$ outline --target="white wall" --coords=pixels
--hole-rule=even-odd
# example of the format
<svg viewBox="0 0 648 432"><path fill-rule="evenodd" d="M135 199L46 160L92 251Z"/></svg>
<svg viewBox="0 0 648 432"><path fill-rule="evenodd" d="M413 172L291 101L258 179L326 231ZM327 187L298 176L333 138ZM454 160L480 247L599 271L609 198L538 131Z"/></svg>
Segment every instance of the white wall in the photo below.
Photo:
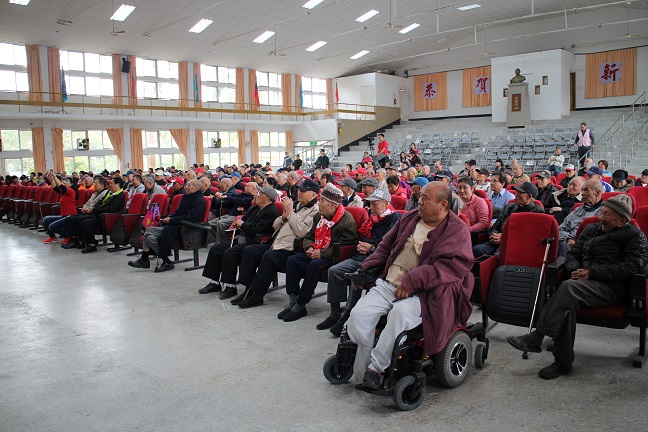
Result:
<svg viewBox="0 0 648 432"><path fill-rule="evenodd" d="M409 80L405 78L377 73L375 74L376 102L376 106L400 107L400 89L406 87ZM394 99L396 99L396 104L394 104Z"/></svg>
<svg viewBox="0 0 648 432"><path fill-rule="evenodd" d="M375 90L376 82L374 73L369 74L365 74L339 78L337 80L339 99L339 104L362 104L375 105ZM372 88L373 99L369 100L363 100L362 89L368 87Z"/></svg>
<svg viewBox="0 0 648 432"><path fill-rule="evenodd" d="M539 120L560 119L563 112L569 112L569 98L564 98L564 93L569 94L569 69L571 65L569 52L564 54L561 49L551 51L497 58L492 59L492 122L506 122L507 99L503 95L503 89L507 87L514 74L515 69L519 68L526 77L526 81L529 85L531 120ZM535 95L535 85L540 85L541 95ZM542 85L542 76L548 76L548 85ZM566 82L567 87L563 88Z"/></svg>

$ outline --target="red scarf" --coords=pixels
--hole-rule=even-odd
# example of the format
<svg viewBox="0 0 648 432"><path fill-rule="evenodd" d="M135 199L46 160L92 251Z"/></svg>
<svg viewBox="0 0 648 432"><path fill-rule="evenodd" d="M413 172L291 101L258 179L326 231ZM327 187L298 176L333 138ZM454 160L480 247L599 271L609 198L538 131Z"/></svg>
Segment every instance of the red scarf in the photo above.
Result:
<svg viewBox="0 0 648 432"><path fill-rule="evenodd" d="M358 231L359 234L368 239L372 238L371 237L371 232L373 225L382 221L388 216L394 213L396 211L391 204L390 204L387 210L381 215L377 215L371 214L371 215L368 221L364 222Z"/></svg>
<svg viewBox="0 0 648 432"><path fill-rule="evenodd" d="M320 220L317 225L315 231L315 241L310 245L315 249L325 249L329 247L332 239L332 227L340 221L344 215L345 211L344 207L340 203L331 221L329 221L322 215Z"/></svg>

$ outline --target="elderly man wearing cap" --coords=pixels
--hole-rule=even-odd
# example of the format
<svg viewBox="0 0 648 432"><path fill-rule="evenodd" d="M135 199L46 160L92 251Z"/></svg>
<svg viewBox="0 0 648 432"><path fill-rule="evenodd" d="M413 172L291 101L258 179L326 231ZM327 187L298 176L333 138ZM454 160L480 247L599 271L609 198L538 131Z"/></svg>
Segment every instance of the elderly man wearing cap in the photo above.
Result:
<svg viewBox="0 0 648 432"><path fill-rule="evenodd" d="M370 196L374 191L379 188L379 184L376 178L371 177L367 177L358 184L365 198ZM365 203L365 207L368 209L369 205Z"/></svg>
<svg viewBox="0 0 648 432"><path fill-rule="evenodd" d="M608 183L603 180L603 170L599 167L592 167L587 169L585 173L586 173L586 177L589 181L591 179L600 181L604 188L606 192L611 192L615 189Z"/></svg>
<svg viewBox="0 0 648 432"><path fill-rule="evenodd" d="M628 182L629 175L627 171L622 169L614 171L612 175L612 183L615 192L628 192L631 187L633 186L632 181Z"/></svg>
<svg viewBox="0 0 648 432"><path fill-rule="evenodd" d="M484 168L475 168L476 177L477 177L475 185L475 190L482 190L489 194L490 194L490 187L491 189L490 183L488 179L491 173L488 169Z"/></svg>
<svg viewBox="0 0 648 432"><path fill-rule="evenodd" d="M619 304L627 304L627 287L632 274L643 273L643 268L648 262L648 244L642 231L629 223L632 212L632 201L628 195L618 195L604 201L598 217L600 221L586 227L565 260L565 273L571 277L563 282L544 306L539 317L536 330L522 336L508 338L508 342L517 349L532 352L542 352L541 345L545 336L553 337L553 347L554 363L540 370L538 375L544 379L553 379L571 372L574 359L574 344L577 319L582 306L603 306Z"/></svg>
<svg viewBox="0 0 648 432"><path fill-rule="evenodd" d="M181 177L170 178L171 191L170 189L169 198L170 202L172 202L173 198L178 195L184 195L186 192L184 179Z"/></svg>
<svg viewBox="0 0 648 432"><path fill-rule="evenodd" d="M635 186L639 186L644 187L648 186L648 169L644 169L641 174L641 177L636 179L634 183Z"/></svg>
<svg viewBox="0 0 648 432"><path fill-rule="evenodd" d="M418 208L418 204L421 188L430 182L424 177L416 177L410 182L411 190L411 195L405 205L405 210L413 210Z"/></svg>
<svg viewBox="0 0 648 432"><path fill-rule="evenodd" d="M546 170L540 172L536 174L537 180L538 195L537 199L542 202L543 206L547 209L550 205L552 200L552 194L558 190L551 182L552 176L550 171Z"/></svg>
<svg viewBox="0 0 648 432"><path fill-rule="evenodd" d="M312 229L313 218L319 211L317 200L319 185L309 178L299 185L298 202L294 202L288 197L281 198L284 205L283 214L275 219L273 226L275 233L269 242L245 246L239 272L239 284L246 287L245 291L230 302L242 308L249 308L262 305L264 297L273 281L275 274L285 268L288 258L294 254L294 240L305 236Z"/></svg>
<svg viewBox="0 0 648 432"><path fill-rule="evenodd" d="M254 182L248 182L245 187L243 193L239 193L235 191L228 191L226 194L218 193L217 197L222 205L224 210L228 210L227 214L221 215L215 219L209 221L211 228L209 232L209 242L221 243L229 241L226 231L234 220L245 212L251 207L252 203L258 192L258 185Z"/></svg>
<svg viewBox="0 0 648 432"><path fill-rule="evenodd" d="M343 193L343 197L342 204L345 207L359 207L363 208L364 204L362 200L355 192L358 187L356 181L348 177L343 179L336 182L337 185L339 186Z"/></svg>
<svg viewBox="0 0 648 432"><path fill-rule="evenodd" d="M569 184L569 183L576 175L575 167L571 164L568 164L564 166L566 176L560 181L559 185L563 187L563 189L566 189Z"/></svg>
<svg viewBox="0 0 648 432"><path fill-rule="evenodd" d="M166 184L165 180L164 179L164 171L163 171L160 169L158 169L154 174L154 179L155 183L161 186L165 186Z"/></svg>
<svg viewBox="0 0 648 432"><path fill-rule="evenodd" d="M358 168L353 172L355 176L355 180L358 185L356 192L362 192L362 187L360 184L365 178L367 174L367 170L364 168Z"/></svg>
<svg viewBox="0 0 648 432"><path fill-rule="evenodd" d="M584 183L581 194L583 205L575 209L569 213L559 227L560 234L558 256L566 256L567 253L575 243L574 237L582 221L587 217L597 216L600 211L602 203L602 195L604 191L603 187L599 181L595 179L590 179Z"/></svg>
<svg viewBox="0 0 648 432"><path fill-rule="evenodd" d="M359 235L359 241L356 255L331 267L328 272L327 300L331 308L331 313L325 320L316 326L317 330L330 329L334 335L339 336L345 323L348 319L353 308L361 297L362 290L352 290L347 301L347 296L349 284L345 274L354 272L362 267L362 262L375 251L381 240L389 231L401 216L392 206L390 194L382 189L377 189L366 199L370 204L369 220L364 223L358 231ZM343 312L340 305L344 300L346 304Z"/></svg>
<svg viewBox="0 0 648 432"><path fill-rule="evenodd" d="M489 241L475 246L472 249L475 258L485 255L493 254L499 249L501 236L504 225L507 219L514 213L523 213L527 212L536 213L544 213L544 209L534 202L537 197L538 191L536 186L533 183L527 182L522 183L524 184L512 186L517 192L515 199L515 203L507 204L503 209L501 214L494 223L489 231Z"/></svg>
<svg viewBox="0 0 648 432"><path fill-rule="evenodd" d="M357 238L357 228L353 217L347 212L341 204L343 192L332 184L327 184L320 196L320 214L314 216L312 228L304 238L303 245L305 252L289 257L286 264L286 290L289 297L289 306L277 315L286 322L297 320L307 315L305 306L310 300L318 282L318 277L321 270L330 266L333 261L333 244L338 243L356 242ZM299 282L302 277L303 281L300 288Z"/></svg>
<svg viewBox="0 0 648 432"><path fill-rule="evenodd" d="M275 189L270 186L263 186L258 188L258 193L255 198L256 204L241 218L236 220L232 225L240 234L236 235L234 239L239 241L232 247L230 243L219 243L212 246L203 270L202 276L211 279L209 283L198 292L202 294L221 291L221 283L223 288L219 297L224 300L236 296L237 269L243 257L243 252L246 246L254 243L256 235L272 234L273 230L272 224L279 214L275 204L277 193Z"/></svg>
<svg viewBox="0 0 648 432"><path fill-rule="evenodd" d="M553 192L549 201L545 208L545 212L554 216L560 225L562 224L565 218L571 211L574 205L582 200L582 190L585 180L581 177L572 177L572 179L568 184L567 188Z"/></svg>

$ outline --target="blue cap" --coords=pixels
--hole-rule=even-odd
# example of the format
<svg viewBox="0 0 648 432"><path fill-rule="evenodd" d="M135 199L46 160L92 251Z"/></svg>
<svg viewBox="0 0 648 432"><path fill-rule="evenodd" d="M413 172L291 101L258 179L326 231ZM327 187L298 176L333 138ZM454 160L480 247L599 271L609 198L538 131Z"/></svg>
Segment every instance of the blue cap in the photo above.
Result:
<svg viewBox="0 0 648 432"><path fill-rule="evenodd" d="M422 187L429 183L428 179L424 177L417 177L412 181L408 182L408 184L413 185L415 184L420 186L421 187Z"/></svg>
<svg viewBox="0 0 648 432"><path fill-rule="evenodd" d="M603 170L600 169L602 168L596 167L590 167L586 172L587 174L594 175L598 175L603 176Z"/></svg>
<svg viewBox="0 0 648 432"><path fill-rule="evenodd" d="M234 176L238 177L239 179L241 178L241 174L237 171L235 171L231 174L230 178Z"/></svg>

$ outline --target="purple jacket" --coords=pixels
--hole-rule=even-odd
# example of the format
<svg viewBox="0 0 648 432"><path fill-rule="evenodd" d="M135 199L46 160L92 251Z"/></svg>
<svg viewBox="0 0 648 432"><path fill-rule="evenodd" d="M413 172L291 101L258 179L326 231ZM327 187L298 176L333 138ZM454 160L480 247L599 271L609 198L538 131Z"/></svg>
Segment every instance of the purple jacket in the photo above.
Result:
<svg viewBox="0 0 648 432"><path fill-rule="evenodd" d="M470 231L465 223L454 212L449 212L448 217L434 230L429 233L428 240L423 246L418 267L413 269L403 276L401 285L409 294L418 294L421 304L423 327L427 354L432 355L441 351L455 332L457 328L466 324L472 310L470 299L474 284L474 280L471 270L474 260L472 252ZM378 266L384 266L381 278L385 279L388 269L402 249L405 242L414 230L420 218L417 210L412 210L401 217L380 243L376 251L363 262L363 269Z"/></svg>

